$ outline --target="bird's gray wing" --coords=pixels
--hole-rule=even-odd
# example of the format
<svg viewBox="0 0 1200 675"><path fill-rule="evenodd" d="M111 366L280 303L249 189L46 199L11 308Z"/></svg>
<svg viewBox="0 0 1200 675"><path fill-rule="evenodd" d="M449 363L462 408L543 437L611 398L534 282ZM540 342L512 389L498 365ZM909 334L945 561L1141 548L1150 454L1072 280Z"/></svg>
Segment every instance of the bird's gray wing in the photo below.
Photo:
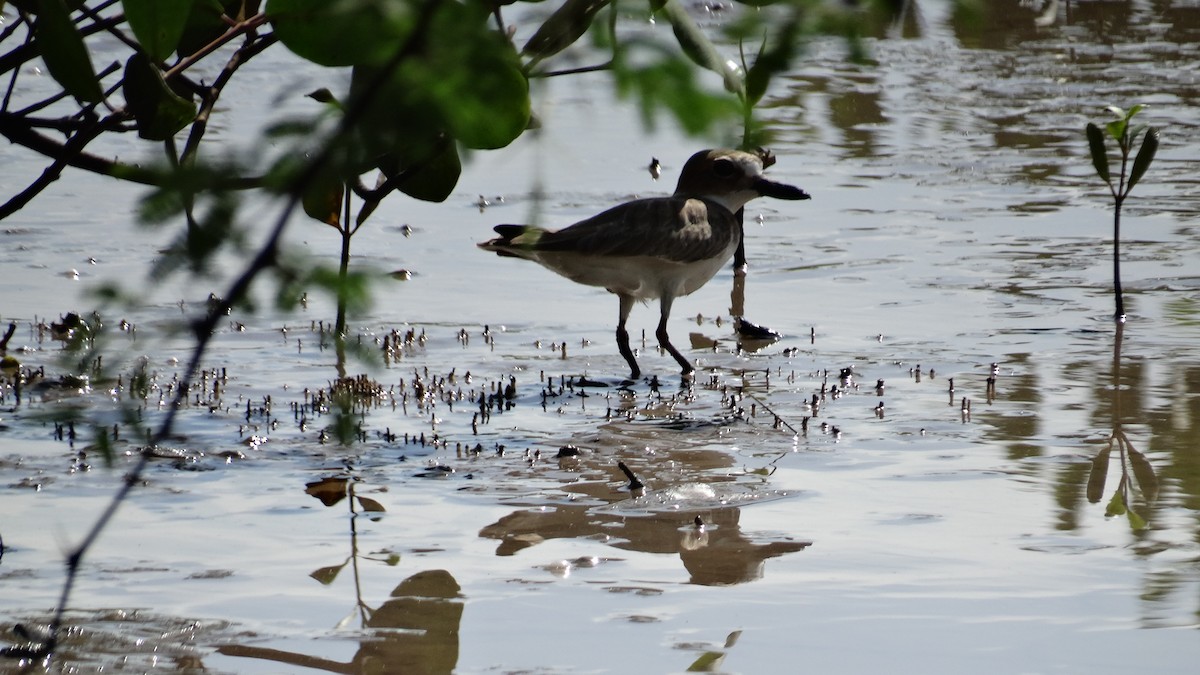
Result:
<svg viewBox="0 0 1200 675"><path fill-rule="evenodd" d="M719 256L740 233L735 217L721 205L696 198L665 197L638 200L617 206L593 217L558 231L544 233L535 244L536 249L547 251L567 251L590 255L619 257L649 255L679 262L688 262Z"/></svg>

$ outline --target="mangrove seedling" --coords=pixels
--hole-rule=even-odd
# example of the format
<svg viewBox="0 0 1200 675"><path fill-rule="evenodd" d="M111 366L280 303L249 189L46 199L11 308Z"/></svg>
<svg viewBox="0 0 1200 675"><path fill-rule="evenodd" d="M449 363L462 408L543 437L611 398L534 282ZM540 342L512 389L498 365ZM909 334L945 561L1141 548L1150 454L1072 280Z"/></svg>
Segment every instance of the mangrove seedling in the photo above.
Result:
<svg viewBox="0 0 1200 675"><path fill-rule="evenodd" d="M1092 161L1097 173L1107 184L1114 201L1113 240L1113 256L1114 286L1116 310L1115 318L1120 324L1126 320L1120 275L1120 255L1119 246L1121 209L1124 201L1152 163L1159 144L1158 131L1145 125L1131 126L1132 118L1145 107L1139 103L1127 111L1115 106L1105 108L1117 118L1106 124L1103 129L1094 123L1088 123L1086 129ZM1110 172L1105 138L1106 134L1117 142L1120 152L1120 171L1114 183L1114 177ZM1135 144L1144 131L1145 135L1130 168L1129 160Z"/></svg>

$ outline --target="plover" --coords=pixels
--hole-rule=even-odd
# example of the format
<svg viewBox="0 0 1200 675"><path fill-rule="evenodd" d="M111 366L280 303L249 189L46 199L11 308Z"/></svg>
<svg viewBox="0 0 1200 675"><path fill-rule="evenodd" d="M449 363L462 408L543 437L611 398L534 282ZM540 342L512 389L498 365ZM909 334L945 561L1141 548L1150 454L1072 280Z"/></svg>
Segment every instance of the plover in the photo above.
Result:
<svg viewBox="0 0 1200 675"><path fill-rule="evenodd" d="M762 196L788 200L810 199L807 192L763 177L764 155L722 148L697 152L685 163L673 196L639 199L621 204L559 231L550 231L534 226L506 224L493 228L499 236L477 246L501 255L529 259L575 282L607 289L619 297L619 320L616 331L619 351L631 367L631 379L637 379L641 372L630 346L626 324L635 301L660 300L660 320L655 334L659 343L680 365L685 376L695 371L693 365L670 343L666 325L675 298L692 293L704 285L732 257L742 240L742 229L735 215L750 200Z"/></svg>

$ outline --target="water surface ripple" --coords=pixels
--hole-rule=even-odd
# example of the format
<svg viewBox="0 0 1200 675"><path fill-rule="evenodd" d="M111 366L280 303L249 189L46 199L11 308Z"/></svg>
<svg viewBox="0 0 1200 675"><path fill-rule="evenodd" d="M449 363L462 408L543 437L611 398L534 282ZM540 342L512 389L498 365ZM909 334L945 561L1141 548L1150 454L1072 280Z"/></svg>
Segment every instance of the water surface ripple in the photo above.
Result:
<svg viewBox="0 0 1200 675"><path fill-rule="evenodd" d="M353 363L354 445L337 444L329 301L315 294L298 315L234 314L222 327L173 437L87 559L72 600L71 631L54 672L154 668L215 672L587 673L684 671L878 673L916 662L924 673L1191 672L1199 658L1200 448L1200 190L1197 185L1200 10L1190 2L986 2L975 20L929 0L909 3L905 21L869 37L870 63L849 64L841 44L819 40L769 93L761 111L777 135L775 177L810 191L811 203L753 203L746 213L750 272L743 285L745 316L784 334L777 343L740 345L731 327L731 270L676 304L671 332L700 367L690 386L653 344L654 308L635 309L630 328L648 379L628 386L613 336L617 303L603 291L573 286L536 267L476 251L494 223L533 220L557 228L632 196L666 193L697 142L669 127L643 132L630 105L609 103L604 75L538 85L543 130L502 151L473 156L457 192L443 205L388 200L354 243L356 265L379 272L374 307L354 321L353 339L377 364ZM0 228L1 319L19 324L8 353L47 375L38 385L0 391L0 628L11 645L17 623L35 632L61 592L63 550L79 539L119 485L175 387L189 344L179 327L235 269L236 255L207 279L145 284L143 275L172 234L131 224L138 193L77 173ZM1139 101L1163 138L1158 158L1125 209L1123 275L1130 320L1119 332L1111 320L1111 202L1089 163L1083 125ZM104 310L107 366L122 379L64 380L72 359L34 324L93 307L86 290L113 279L144 290L139 307ZM303 105L288 93L332 85L293 62L271 62L241 85L253 118ZM330 228L295 222L288 246L331 262L338 250ZM82 413L119 430L115 467L104 467ZM42 170L39 160L9 150L0 176L10 188ZM644 171L651 155L664 162L658 184ZM253 217L269 222L274 205L252 204ZM140 402L134 420L118 414L129 400ZM249 133L224 120L217 134ZM645 486L633 490L618 461Z"/></svg>

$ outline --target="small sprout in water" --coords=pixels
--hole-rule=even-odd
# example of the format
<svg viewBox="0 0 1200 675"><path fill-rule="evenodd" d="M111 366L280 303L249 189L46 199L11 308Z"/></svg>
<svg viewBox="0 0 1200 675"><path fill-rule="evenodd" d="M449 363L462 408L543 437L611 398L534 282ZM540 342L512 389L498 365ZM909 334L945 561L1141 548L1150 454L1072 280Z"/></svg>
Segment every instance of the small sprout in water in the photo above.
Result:
<svg viewBox="0 0 1200 675"><path fill-rule="evenodd" d="M1106 108L1116 119L1105 124L1103 129L1094 123L1087 123L1086 131L1092 162L1097 174L1107 185L1114 202L1113 237L1113 260L1116 321L1125 322L1125 314L1120 275L1120 220L1122 205L1134 187L1140 180L1153 161L1159 145L1159 135L1156 129L1143 125L1131 125L1132 120L1145 106L1138 104L1127 110L1112 105ZM1110 171L1106 143L1106 136L1116 141L1120 155L1120 172L1115 181ZM1144 138L1130 166L1130 156L1137 140L1144 132Z"/></svg>
<svg viewBox="0 0 1200 675"><path fill-rule="evenodd" d="M628 489L632 492L644 489L645 485L637 477L624 463L619 461L618 463L618 467L626 477L629 480Z"/></svg>

